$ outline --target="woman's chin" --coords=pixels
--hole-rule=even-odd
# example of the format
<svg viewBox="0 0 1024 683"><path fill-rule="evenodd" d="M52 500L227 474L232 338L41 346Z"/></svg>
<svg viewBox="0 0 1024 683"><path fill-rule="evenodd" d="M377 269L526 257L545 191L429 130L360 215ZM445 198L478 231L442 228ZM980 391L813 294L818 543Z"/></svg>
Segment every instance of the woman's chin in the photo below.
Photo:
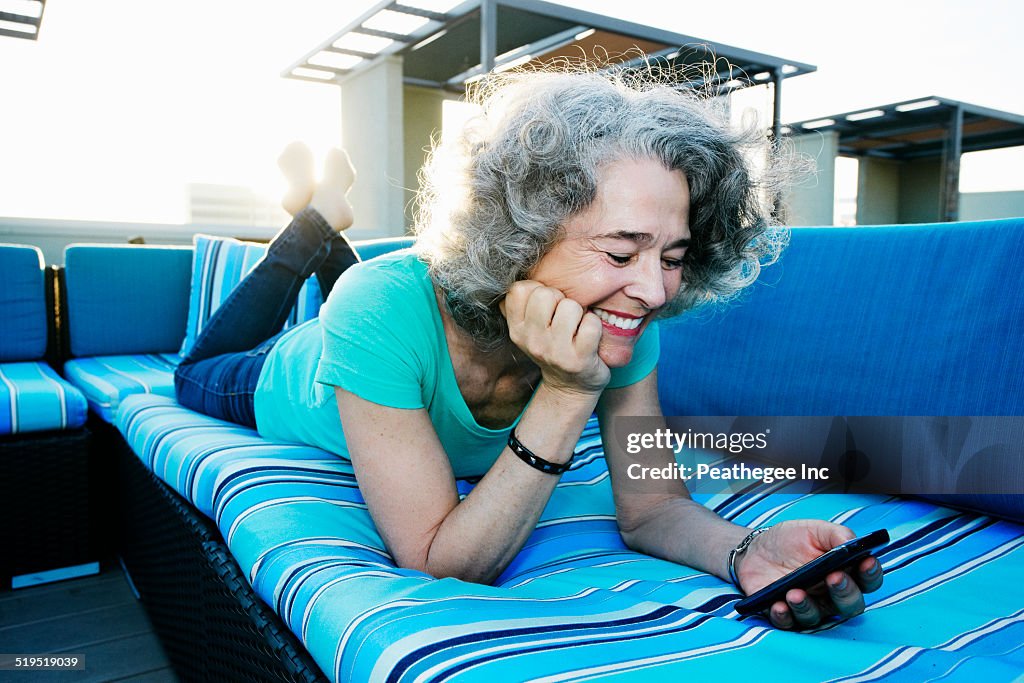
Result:
<svg viewBox="0 0 1024 683"><path fill-rule="evenodd" d="M621 342L613 343L608 343L602 338L598 351L599 358L610 368L618 368L626 366L632 358L633 350L633 343L625 344Z"/></svg>

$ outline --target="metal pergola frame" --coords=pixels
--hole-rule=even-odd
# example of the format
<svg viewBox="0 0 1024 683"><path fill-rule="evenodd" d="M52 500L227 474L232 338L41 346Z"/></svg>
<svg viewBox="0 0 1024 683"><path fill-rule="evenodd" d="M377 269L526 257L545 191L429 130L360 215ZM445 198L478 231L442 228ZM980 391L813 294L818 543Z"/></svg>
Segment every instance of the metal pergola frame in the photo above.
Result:
<svg viewBox="0 0 1024 683"><path fill-rule="evenodd" d="M31 27L30 31L23 31L10 29L0 26L0 36L33 40L37 40L41 26L46 0L27 0L30 2L36 3L39 8L38 16L16 12L0 11L0 21L16 24L22 26Z"/></svg>
<svg viewBox="0 0 1024 683"><path fill-rule="evenodd" d="M291 79L341 85L346 79L395 54L404 57L406 68L404 83L462 93L467 83L492 71L574 49L581 55L589 48L601 49L600 39L644 50L644 57L623 55L611 68L629 68L650 65L673 68L697 65L712 65L714 69L685 83L720 95L752 85L774 85L773 132L777 140L781 131L781 92L783 79L816 71L815 66L656 28L538 0L468 0L442 14L392 0L382 0L290 65L281 75ZM425 24L410 33L400 34L364 25L383 11L427 20ZM388 40L392 42L375 53L335 45L352 35ZM325 58L338 55L359 61L347 69L325 64ZM458 52L463 64L440 73L441 67L454 61ZM587 36L599 35L588 43ZM426 76L431 70L441 75ZM518 39L508 33L518 32Z"/></svg>
<svg viewBox="0 0 1024 683"><path fill-rule="evenodd" d="M942 167L941 208L943 221L956 221L959 215L959 192L960 158L963 153L996 149L1024 145L1024 116L939 97L931 96L787 124L782 129L783 134L790 135L827 132L836 132L838 136L838 152L839 156L883 159L906 162L928 159L940 159Z"/></svg>

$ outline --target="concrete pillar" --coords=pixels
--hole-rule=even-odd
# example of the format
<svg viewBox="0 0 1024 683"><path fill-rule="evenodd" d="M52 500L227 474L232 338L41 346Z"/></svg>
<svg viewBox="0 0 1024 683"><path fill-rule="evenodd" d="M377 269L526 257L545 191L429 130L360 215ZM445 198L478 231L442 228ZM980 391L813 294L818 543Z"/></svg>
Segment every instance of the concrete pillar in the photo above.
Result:
<svg viewBox="0 0 1024 683"><path fill-rule="evenodd" d="M441 136L443 101L448 98L442 90L410 86L405 86L403 96L404 166L405 185L404 200L406 228L411 227L414 221L416 208L414 202L418 186L418 173L424 163L427 153L431 147L433 138Z"/></svg>
<svg viewBox="0 0 1024 683"><path fill-rule="evenodd" d="M860 158L858 166L858 176L856 221L858 225L886 225L899 223L900 189L900 172L902 164L895 161L871 158Z"/></svg>
<svg viewBox="0 0 1024 683"><path fill-rule="evenodd" d="M356 183L349 195L355 211L355 222L349 233L350 238L359 239L403 235L405 231L404 205L405 163L403 148L403 101L402 60L396 57L386 59L368 70L357 73L341 83L342 142L351 157L358 174Z"/></svg>
<svg viewBox="0 0 1024 683"><path fill-rule="evenodd" d="M901 164L899 184L899 223L923 223L938 222L942 220L942 208L943 166L940 160L922 160Z"/></svg>
<svg viewBox="0 0 1024 683"><path fill-rule="evenodd" d="M816 162L816 171L814 176L807 178L791 189L785 200L785 224L793 226L833 226L835 187L835 162L838 152L838 132L826 132L798 135L790 138L794 153L811 157Z"/></svg>

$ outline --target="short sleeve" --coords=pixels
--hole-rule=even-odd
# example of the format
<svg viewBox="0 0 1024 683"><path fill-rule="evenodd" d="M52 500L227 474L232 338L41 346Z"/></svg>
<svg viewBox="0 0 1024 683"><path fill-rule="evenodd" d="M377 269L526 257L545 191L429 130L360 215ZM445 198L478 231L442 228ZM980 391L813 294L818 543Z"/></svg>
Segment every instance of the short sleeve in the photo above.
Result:
<svg viewBox="0 0 1024 683"><path fill-rule="evenodd" d="M323 351L315 375L316 382L342 388L371 402L395 408L415 409L424 407L422 385L429 351L434 343L429 309L423 306L424 292L407 269L392 266L400 261L391 260L383 264L375 259L352 266L338 279L320 313L323 342Z"/></svg>
<svg viewBox="0 0 1024 683"><path fill-rule="evenodd" d="M660 356L660 336L659 327L657 321L652 321L637 341L630 362L623 367L611 369L611 378L606 388L612 389L619 388L633 384L645 378L653 371L657 364Z"/></svg>

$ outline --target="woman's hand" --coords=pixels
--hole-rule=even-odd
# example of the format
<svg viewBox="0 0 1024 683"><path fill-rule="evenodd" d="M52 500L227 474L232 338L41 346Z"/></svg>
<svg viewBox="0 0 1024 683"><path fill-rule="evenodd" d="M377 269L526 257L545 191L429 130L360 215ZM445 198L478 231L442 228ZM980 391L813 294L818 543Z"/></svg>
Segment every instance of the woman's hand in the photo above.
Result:
<svg viewBox="0 0 1024 683"><path fill-rule="evenodd" d="M610 370L598 355L598 347L603 333L601 321L594 313L587 311L577 302L568 298L559 290L531 280L517 281L499 306L508 323L511 341L529 357L540 368L544 382L551 389L569 392L600 394L610 379Z"/></svg>
<svg viewBox="0 0 1024 683"><path fill-rule="evenodd" d="M737 573L742 589L749 595L840 544L853 539L856 535L846 527L819 520L796 520L783 522L756 537L746 551L737 558ZM864 611L864 594L876 590L883 584L881 564L872 555L859 562L852 576L842 571L831 572L824 582L808 590L792 589L787 593L785 601L777 601L768 611L771 623L781 629L799 629L812 627L829 616L853 617Z"/></svg>

